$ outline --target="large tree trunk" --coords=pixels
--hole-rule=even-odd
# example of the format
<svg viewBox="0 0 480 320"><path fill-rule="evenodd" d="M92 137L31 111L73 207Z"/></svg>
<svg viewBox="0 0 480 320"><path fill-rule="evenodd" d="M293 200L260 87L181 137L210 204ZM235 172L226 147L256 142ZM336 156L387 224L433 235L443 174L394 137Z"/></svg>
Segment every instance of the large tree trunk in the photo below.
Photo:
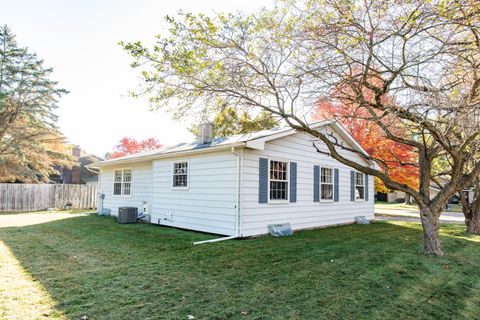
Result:
<svg viewBox="0 0 480 320"><path fill-rule="evenodd" d="M470 217L465 219L466 224L467 228L467 233L476 235L480 235L480 211L478 210L476 211L471 211L469 216Z"/></svg>
<svg viewBox="0 0 480 320"><path fill-rule="evenodd" d="M475 199L471 204L466 201L462 201L462 210L465 217L465 221L467 228L467 233L476 235L480 235L480 197Z"/></svg>
<svg viewBox="0 0 480 320"><path fill-rule="evenodd" d="M423 228L423 252L425 255L438 256L443 256L443 253L441 249L440 242L439 231L440 227L439 218L439 213L437 214L430 209L429 207L421 208L420 215Z"/></svg>
<svg viewBox="0 0 480 320"><path fill-rule="evenodd" d="M476 235L480 235L480 195L478 191L479 186L477 183L476 190L474 193L474 198L471 204L468 199L468 195L463 191L459 192L462 207L462 211L464 215L467 228L467 233Z"/></svg>

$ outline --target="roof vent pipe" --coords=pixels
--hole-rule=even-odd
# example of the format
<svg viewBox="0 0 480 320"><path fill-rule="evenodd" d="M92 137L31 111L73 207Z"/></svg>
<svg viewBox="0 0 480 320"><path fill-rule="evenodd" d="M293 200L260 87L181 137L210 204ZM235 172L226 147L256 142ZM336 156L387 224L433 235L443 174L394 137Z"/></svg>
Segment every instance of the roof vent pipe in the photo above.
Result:
<svg viewBox="0 0 480 320"><path fill-rule="evenodd" d="M213 124L208 122L209 123L203 123L199 125L197 139L200 144L204 144L211 143L213 138Z"/></svg>

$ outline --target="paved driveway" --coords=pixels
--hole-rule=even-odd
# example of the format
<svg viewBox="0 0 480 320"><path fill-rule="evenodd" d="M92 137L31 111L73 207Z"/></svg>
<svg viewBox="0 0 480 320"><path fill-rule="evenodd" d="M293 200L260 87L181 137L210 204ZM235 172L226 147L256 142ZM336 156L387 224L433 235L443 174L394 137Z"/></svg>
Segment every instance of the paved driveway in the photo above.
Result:
<svg viewBox="0 0 480 320"><path fill-rule="evenodd" d="M420 221L419 214L419 210L403 209L393 209L375 208L375 219L380 220L388 220L411 221L418 222ZM464 218L463 213L453 212L442 212L440 219L441 222L450 223L464 223Z"/></svg>
<svg viewBox="0 0 480 320"><path fill-rule="evenodd" d="M19 227L38 224L51 222L52 221L71 218L79 216L86 215L86 213L73 213L55 212L43 213L45 212L38 213L34 213L2 214L0 212L0 228L13 227Z"/></svg>

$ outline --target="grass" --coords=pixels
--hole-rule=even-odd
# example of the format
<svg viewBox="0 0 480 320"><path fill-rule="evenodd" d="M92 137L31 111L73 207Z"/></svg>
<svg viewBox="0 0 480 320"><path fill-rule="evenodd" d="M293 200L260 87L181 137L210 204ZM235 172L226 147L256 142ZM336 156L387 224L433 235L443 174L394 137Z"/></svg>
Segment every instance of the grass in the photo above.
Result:
<svg viewBox="0 0 480 320"><path fill-rule="evenodd" d="M464 212L462 210L462 206L459 204L450 204L450 206L448 210L446 211L451 212L456 212L460 213Z"/></svg>
<svg viewBox="0 0 480 320"><path fill-rule="evenodd" d="M403 203L393 203L378 201L376 202L375 203L375 208L388 209L401 209L414 210L418 210L418 206L416 205L410 205Z"/></svg>
<svg viewBox="0 0 480 320"><path fill-rule="evenodd" d="M119 225L111 218L90 215L74 216L69 218L36 224L0 228L0 284L0 318L37 319L80 318L85 315L92 319L186 319L191 314L197 319L400 319L476 318L480 313L480 278L477 273L480 262L480 237L467 236L462 225L444 225L441 230L443 247L447 255L438 259L420 255L421 229L417 223L375 223L365 226L353 225L298 232L289 238L265 237L192 246L192 242L212 238L210 235L145 224Z"/></svg>
<svg viewBox="0 0 480 320"><path fill-rule="evenodd" d="M390 203L381 201L377 201L376 203L375 201L375 208L378 209L391 209L396 210L394 209L403 210L417 210L419 209L417 205L410 205L403 203ZM449 210L446 211L451 212L457 212L461 213L462 211L461 205L457 204L451 204Z"/></svg>

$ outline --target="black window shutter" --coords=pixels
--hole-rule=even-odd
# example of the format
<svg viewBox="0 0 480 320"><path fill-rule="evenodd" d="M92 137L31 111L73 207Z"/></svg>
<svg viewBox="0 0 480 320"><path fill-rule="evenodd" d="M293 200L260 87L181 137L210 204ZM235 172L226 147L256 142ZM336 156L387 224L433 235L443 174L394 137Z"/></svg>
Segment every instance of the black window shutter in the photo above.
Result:
<svg viewBox="0 0 480 320"><path fill-rule="evenodd" d="M297 198L297 163L295 162L290 162L290 202L292 203L296 202Z"/></svg>
<svg viewBox="0 0 480 320"><path fill-rule="evenodd" d="M268 201L268 159L266 158L259 158L259 203L267 203Z"/></svg>
<svg viewBox="0 0 480 320"><path fill-rule="evenodd" d="M339 200L339 169L334 169L334 202L338 202Z"/></svg>
<svg viewBox="0 0 480 320"><path fill-rule="evenodd" d="M320 168L318 165L314 165L313 182L313 201L315 202L319 202L320 194L320 184L319 186L320 178Z"/></svg>

